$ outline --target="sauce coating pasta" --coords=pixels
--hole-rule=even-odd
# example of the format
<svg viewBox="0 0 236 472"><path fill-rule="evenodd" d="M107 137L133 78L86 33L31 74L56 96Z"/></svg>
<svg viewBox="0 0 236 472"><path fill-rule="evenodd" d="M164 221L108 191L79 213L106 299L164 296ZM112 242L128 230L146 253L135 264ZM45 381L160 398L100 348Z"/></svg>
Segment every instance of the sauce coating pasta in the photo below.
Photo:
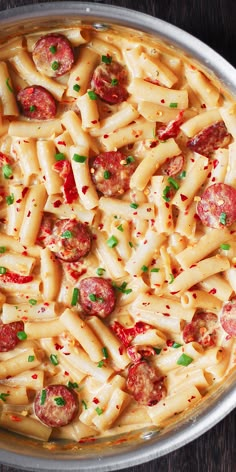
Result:
<svg viewBox="0 0 236 472"><path fill-rule="evenodd" d="M61 438L79 441L149 427L164 427L167 420L194 407L210 391L224 380L234 366L236 329L235 324L236 289L235 276L236 250L236 184L233 167L236 111L233 100L218 82L193 61L156 39L147 37L144 41L128 31L121 36L116 27L100 32L88 25L56 32L26 33L8 54L0 47L0 99L1 103L0 144L0 426L44 441Z"/></svg>

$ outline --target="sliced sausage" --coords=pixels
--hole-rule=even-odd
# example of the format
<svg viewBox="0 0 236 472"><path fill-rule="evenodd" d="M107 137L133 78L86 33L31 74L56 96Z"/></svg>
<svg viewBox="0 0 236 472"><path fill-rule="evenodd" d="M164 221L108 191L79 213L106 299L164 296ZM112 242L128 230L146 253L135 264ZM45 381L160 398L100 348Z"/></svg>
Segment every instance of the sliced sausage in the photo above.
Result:
<svg viewBox="0 0 236 472"><path fill-rule="evenodd" d="M184 164L184 159L183 155L179 155L171 158L167 158L165 162L160 168L160 170L161 174L169 176L173 176L178 174L182 171Z"/></svg>
<svg viewBox="0 0 236 472"><path fill-rule="evenodd" d="M67 425L74 419L78 412L79 406L77 394L71 389L70 389L64 385L57 384L55 385L51 385L46 387L37 393L34 402L34 410L35 414L41 422L50 427L61 427Z"/></svg>
<svg viewBox="0 0 236 472"><path fill-rule="evenodd" d="M89 315L95 315L104 318L108 316L113 310L115 306L116 300L115 291L110 281L106 279L98 277L89 277L83 279L80 283L79 290L80 288L80 303L85 313Z"/></svg>
<svg viewBox="0 0 236 472"><path fill-rule="evenodd" d="M217 337L216 329L218 321L218 318L216 314L209 312L202 312L200 313L196 313L193 318L192 321L185 326L183 332L183 339L185 343L193 342L197 342L204 347L210 347L215 346L217 340L216 335Z"/></svg>
<svg viewBox="0 0 236 472"><path fill-rule="evenodd" d="M29 118L39 120L46 120L53 119L56 115L57 110L55 100L51 93L43 87L38 85L32 85L34 86L27 87L23 89L18 93L17 98L23 115Z"/></svg>
<svg viewBox="0 0 236 472"><path fill-rule="evenodd" d="M166 389L164 385L164 381L163 377L159 376L155 368L143 360L138 362L131 365L128 372L127 383L127 387L130 392L133 396L136 401L140 404L148 406L153 406L166 396Z"/></svg>
<svg viewBox="0 0 236 472"><path fill-rule="evenodd" d="M51 235L50 237L46 238L49 249L55 252L56 256L63 261L68 262L74 262L78 261L81 257L86 256L90 250L91 246L91 234L89 229L87 225L78 221L74 219L58 219L53 225Z"/></svg>
<svg viewBox="0 0 236 472"><path fill-rule="evenodd" d="M11 350L14 349L19 341L18 336L17 338L17 333L21 331L24 331L24 324L21 320L16 322L12 322L7 324L4 324L0 325L0 352L6 352Z"/></svg>
<svg viewBox="0 0 236 472"><path fill-rule="evenodd" d="M229 134L225 125L223 121L219 121L205 128L200 132L192 138L188 140L187 145L191 150L198 153L208 157L217 149L221 147L225 147L229 143L230 139L230 134Z"/></svg>
<svg viewBox="0 0 236 472"><path fill-rule="evenodd" d="M98 155L93 161L91 171L92 179L98 191L99 191L106 196L120 197L125 191L129 189L130 182L130 178L133 173L136 166L134 162L127 163L126 156L119 151L112 151L110 152L105 152Z"/></svg>
<svg viewBox="0 0 236 472"><path fill-rule="evenodd" d="M181 110L175 119L170 121L166 126L161 126L157 131L158 136L160 140L166 140L170 138L176 138L180 131L180 127L184 120L183 116L184 112L185 111Z"/></svg>
<svg viewBox="0 0 236 472"><path fill-rule="evenodd" d="M126 88L127 80L127 73L125 68L119 63L111 59L111 62L107 64L106 63L102 63L96 67L92 77L91 86L99 97L103 100L111 104L116 104L120 103L124 101L128 98L128 93Z"/></svg>
<svg viewBox="0 0 236 472"><path fill-rule="evenodd" d="M197 213L201 220L204 225L214 228L218 228L230 226L236 219L236 189L226 184L222 183L217 183L208 187L203 193L200 200L197 205Z"/></svg>
<svg viewBox="0 0 236 472"><path fill-rule="evenodd" d="M35 64L37 69L44 74L50 77L58 77L63 75L70 71L74 62L74 53L71 45L67 38L63 35L53 33L55 34L48 34L41 37L36 43L33 50L32 54L33 60Z"/></svg>
<svg viewBox="0 0 236 472"><path fill-rule="evenodd" d="M236 300L226 302L223 306L222 311L220 316L220 320L222 328L226 331L226 333L232 337L236 337Z"/></svg>

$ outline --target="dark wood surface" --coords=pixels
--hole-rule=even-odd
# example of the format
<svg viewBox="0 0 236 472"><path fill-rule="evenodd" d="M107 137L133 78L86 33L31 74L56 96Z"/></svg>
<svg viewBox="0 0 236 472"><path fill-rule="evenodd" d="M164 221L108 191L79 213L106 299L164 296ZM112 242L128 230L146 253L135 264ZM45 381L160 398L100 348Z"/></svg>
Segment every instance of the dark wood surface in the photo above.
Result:
<svg viewBox="0 0 236 472"><path fill-rule="evenodd" d="M100 1L96 2L126 7L144 12L167 21L189 32L202 40L217 51L236 67L236 0L122 0L114 1L110 0ZM236 413L232 412L225 419L204 435L191 443L161 458L142 465L126 469L127 472L230 472L236 472ZM0 11L17 6L39 3L39 0L0 0ZM17 469L0 464L0 472L17 472ZM42 0L41 3L45 3L49 0Z"/></svg>

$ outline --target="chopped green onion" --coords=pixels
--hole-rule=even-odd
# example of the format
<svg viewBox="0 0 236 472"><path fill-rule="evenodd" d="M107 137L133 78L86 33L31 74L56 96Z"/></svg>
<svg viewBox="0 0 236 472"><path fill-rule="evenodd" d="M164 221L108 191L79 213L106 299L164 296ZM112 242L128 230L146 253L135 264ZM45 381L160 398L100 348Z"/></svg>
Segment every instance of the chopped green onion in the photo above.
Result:
<svg viewBox="0 0 236 472"><path fill-rule="evenodd" d="M187 366L193 361L193 358L192 358L184 353L178 358L177 363L178 365Z"/></svg>
<svg viewBox="0 0 236 472"><path fill-rule="evenodd" d="M92 100L96 100L98 98L97 94L93 91L89 91L87 92L90 99Z"/></svg>
<svg viewBox="0 0 236 472"><path fill-rule="evenodd" d="M163 191L163 193L162 198L167 202L171 201L170 200L170 197L167 196L171 189L171 188L170 186L166 186Z"/></svg>
<svg viewBox="0 0 236 472"><path fill-rule="evenodd" d="M160 269L158 268L152 268L150 272L156 273L160 271Z"/></svg>
<svg viewBox="0 0 236 472"><path fill-rule="evenodd" d="M99 416L103 413L103 410L99 407L98 406L95 410Z"/></svg>
<svg viewBox="0 0 236 472"><path fill-rule="evenodd" d="M69 389L70 388L74 389L78 388L78 383L77 382L73 382L69 381L67 385Z"/></svg>
<svg viewBox="0 0 236 472"><path fill-rule="evenodd" d="M111 80L111 85L114 86L118 85L119 82L118 79L114 78Z"/></svg>
<svg viewBox="0 0 236 472"><path fill-rule="evenodd" d="M57 47L54 45L53 45L49 47L50 52L53 54L55 54L57 50Z"/></svg>
<svg viewBox="0 0 236 472"><path fill-rule="evenodd" d="M172 186L175 190L178 190L179 189L179 185L178 183L174 178L170 177L169 176L168 181Z"/></svg>
<svg viewBox="0 0 236 472"><path fill-rule="evenodd" d="M31 355L29 355L28 358L28 362L33 362L35 360L35 356Z"/></svg>
<svg viewBox="0 0 236 472"><path fill-rule="evenodd" d="M128 156L126 159L126 163L127 165L132 163L135 162L135 158L132 156Z"/></svg>
<svg viewBox="0 0 236 472"><path fill-rule="evenodd" d="M114 236L113 235L106 241L108 246L108 247L113 248L118 244L118 239Z"/></svg>
<svg viewBox="0 0 236 472"><path fill-rule="evenodd" d="M12 193L10 196L9 194L6 198L7 205L10 205L14 203L14 196Z"/></svg>
<svg viewBox="0 0 236 472"><path fill-rule="evenodd" d="M51 362L54 366L57 366L59 363L57 355L53 354L51 354L49 358Z"/></svg>
<svg viewBox="0 0 236 472"><path fill-rule="evenodd" d="M29 304L34 305L38 304L37 303L37 300L35 299L29 299Z"/></svg>
<svg viewBox="0 0 236 472"><path fill-rule="evenodd" d="M58 61L54 61L51 65L51 67L54 71L58 70L59 66L59 62Z"/></svg>
<svg viewBox="0 0 236 472"><path fill-rule="evenodd" d="M87 404L83 399L81 402L84 407L85 410L89 409L88 408Z"/></svg>
<svg viewBox="0 0 236 472"><path fill-rule="evenodd" d="M162 349L160 348L153 347L154 350L157 355L159 355Z"/></svg>
<svg viewBox="0 0 236 472"><path fill-rule="evenodd" d="M171 274L168 275L170 275L170 279L168 283L171 284L172 284L174 280L174 276L171 272Z"/></svg>
<svg viewBox="0 0 236 472"><path fill-rule="evenodd" d="M109 178L110 180L111 174L108 170L105 170L103 176L104 174L104 179L108 180Z"/></svg>
<svg viewBox="0 0 236 472"><path fill-rule="evenodd" d="M72 159L76 162L80 163L84 163L86 161L87 157L85 156L80 155L76 154L74 154Z"/></svg>
<svg viewBox="0 0 236 472"><path fill-rule="evenodd" d="M93 294L89 294L89 299L93 302L97 301L97 296L96 295L92 293Z"/></svg>
<svg viewBox="0 0 236 472"><path fill-rule="evenodd" d="M226 225L226 222L227 216L225 212L222 212L220 215L220 216L219 220L222 225Z"/></svg>
<svg viewBox="0 0 236 472"><path fill-rule="evenodd" d="M135 203L131 203L130 206L131 208L136 209L137 209L139 205Z"/></svg>
<svg viewBox="0 0 236 472"><path fill-rule="evenodd" d="M128 243L131 248L133 248L133 244L130 240L129 243Z"/></svg>
<svg viewBox="0 0 236 472"><path fill-rule="evenodd" d="M2 275L6 273L7 271L8 270L4 267L0 266L0 274Z"/></svg>
<svg viewBox="0 0 236 472"><path fill-rule="evenodd" d="M80 86L79 84L75 84L73 87L73 90L77 92L79 92L81 87Z"/></svg>
<svg viewBox="0 0 236 472"><path fill-rule="evenodd" d="M105 269L100 267L96 270L96 272L98 276L102 276L105 271Z"/></svg>
<svg viewBox="0 0 236 472"><path fill-rule="evenodd" d="M180 173L179 177L180 179L184 179L186 176L186 171L184 170Z"/></svg>
<svg viewBox="0 0 236 472"><path fill-rule="evenodd" d="M100 360L97 365L97 367L102 368L104 365L104 361L102 360Z"/></svg>
<svg viewBox="0 0 236 472"><path fill-rule="evenodd" d="M73 291L71 303L71 306L76 306L78 301L79 290L78 288L74 288Z"/></svg>
<svg viewBox="0 0 236 472"><path fill-rule="evenodd" d="M64 153L56 153L55 156L56 161L60 161L65 160L65 156Z"/></svg>
<svg viewBox="0 0 236 472"><path fill-rule="evenodd" d="M3 400L1 401L6 402L6 398L11 394L8 393L1 393L0 396L0 400Z"/></svg>
<svg viewBox="0 0 236 472"><path fill-rule="evenodd" d="M6 80L6 85L8 89L12 94L13 92L13 90L9 82L10 78L8 77Z"/></svg>
<svg viewBox="0 0 236 472"><path fill-rule="evenodd" d="M17 334L17 338L22 341L27 339L27 333L26 335L25 331L18 331Z"/></svg>
<svg viewBox="0 0 236 472"><path fill-rule="evenodd" d="M102 55L102 62L104 62L106 64L111 64L112 60L112 56L106 55Z"/></svg>
<svg viewBox="0 0 236 472"><path fill-rule="evenodd" d="M174 102L173 102L169 104L169 107L172 108L177 108L178 107L178 103Z"/></svg>
<svg viewBox="0 0 236 472"><path fill-rule="evenodd" d="M231 246L228 244L221 244L220 248L224 250L229 250Z"/></svg>
<svg viewBox="0 0 236 472"><path fill-rule="evenodd" d="M125 294L128 294L132 292L132 289L126 289L127 285L127 282L124 282L119 286L118 287L114 281L112 284L114 288L118 289L120 291Z"/></svg>
<svg viewBox="0 0 236 472"><path fill-rule="evenodd" d="M108 351L106 347L103 347L102 349L103 357L106 359L108 359L109 355L108 356Z"/></svg>
<svg viewBox="0 0 236 472"><path fill-rule="evenodd" d="M1 246L0 247L0 252L1 254L6 252L7 249L5 248L7 247Z"/></svg>
<svg viewBox="0 0 236 472"><path fill-rule="evenodd" d="M124 230L124 229L121 223L117 228L117 230L121 231L122 233Z"/></svg>
<svg viewBox="0 0 236 472"><path fill-rule="evenodd" d="M181 347L182 345L176 342L173 342L175 343L171 346L176 349L177 348Z"/></svg>
<svg viewBox="0 0 236 472"><path fill-rule="evenodd" d="M35 105L31 105L29 108L30 113L31 112L34 112L36 110L36 106Z"/></svg>
<svg viewBox="0 0 236 472"><path fill-rule="evenodd" d="M71 231L67 230L61 234L61 238L65 239L69 239L73 237L73 235Z"/></svg>
<svg viewBox="0 0 236 472"><path fill-rule="evenodd" d="M148 267L145 265L144 264L141 268L142 272L147 272L148 271Z"/></svg>
<svg viewBox="0 0 236 472"><path fill-rule="evenodd" d="M46 391L44 388L41 393L40 400L40 405L44 405L44 404L46 400Z"/></svg>
<svg viewBox="0 0 236 472"><path fill-rule="evenodd" d="M64 406L66 403L65 399L61 397L56 397L54 398L54 402L55 402L57 406Z"/></svg>

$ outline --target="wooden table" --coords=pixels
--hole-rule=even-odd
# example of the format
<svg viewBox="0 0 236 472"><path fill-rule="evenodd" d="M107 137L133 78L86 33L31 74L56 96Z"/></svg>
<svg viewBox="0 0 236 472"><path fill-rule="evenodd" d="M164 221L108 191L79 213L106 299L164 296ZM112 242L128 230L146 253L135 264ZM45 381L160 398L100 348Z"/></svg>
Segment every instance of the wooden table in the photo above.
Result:
<svg viewBox="0 0 236 472"><path fill-rule="evenodd" d="M213 48L236 67L236 0L155 0L107 0L98 2L126 7L144 12L167 21L191 33L202 40ZM201 437L184 447L161 458L142 465L129 468L129 472L201 472L236 472L236 412L232 413L212 429ZM12 7L40 2L37 0L0 0L0 11ZM0 472L15 472L19 469L0 465ZM46 2L48 0L42 0L41 3Z"/></svg>

